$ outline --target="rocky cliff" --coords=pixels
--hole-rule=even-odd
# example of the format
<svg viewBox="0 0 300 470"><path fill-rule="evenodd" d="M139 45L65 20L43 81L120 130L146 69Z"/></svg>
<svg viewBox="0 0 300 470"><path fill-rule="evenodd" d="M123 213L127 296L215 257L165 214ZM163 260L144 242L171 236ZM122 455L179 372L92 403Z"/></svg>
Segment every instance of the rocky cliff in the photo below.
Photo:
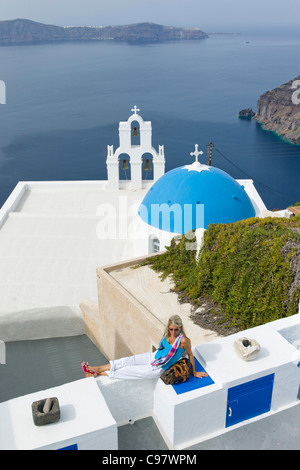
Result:
<svg viewBox="0 0 300 470"><path fill-rule="evenodd" d="M193 28L185 29L159 25L152 23L143 23L121 26L95 27L63 27L38 23L30 20L22 19L15 19L17 20L0 21L0 45L23 44L31 44L45 42L89 40L110 40L132 42L156 42L174 40L197 39L208 38L207 34L203 32L198 28Z"/></svg>
<svg viewBox="0 0 300 470"><path fill-rule="evenodd" d="M294 144L300 144L300 75L294 79L278 87L263 94L259 99L257 105L257 111L254 118L257 122L261 123L264 129L273 131L286 140Z"/></svg>

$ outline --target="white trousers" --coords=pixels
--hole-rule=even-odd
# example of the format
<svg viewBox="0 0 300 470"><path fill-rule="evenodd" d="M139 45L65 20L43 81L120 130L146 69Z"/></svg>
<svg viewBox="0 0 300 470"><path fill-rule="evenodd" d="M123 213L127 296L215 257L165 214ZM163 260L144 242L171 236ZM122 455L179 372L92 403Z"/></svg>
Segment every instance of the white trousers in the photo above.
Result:
<svg viewBox="0 0 300 470"><path fill-rule="evenodd" d="M119 359L110 361L111 368L109 371L105 371L110 378L125 379L139 379L143 378L152 379L159 378L164 371L162 368L156 367L151 366L151 362L154 360L155 352L151 353L147 353L126 357Z"/></svg>

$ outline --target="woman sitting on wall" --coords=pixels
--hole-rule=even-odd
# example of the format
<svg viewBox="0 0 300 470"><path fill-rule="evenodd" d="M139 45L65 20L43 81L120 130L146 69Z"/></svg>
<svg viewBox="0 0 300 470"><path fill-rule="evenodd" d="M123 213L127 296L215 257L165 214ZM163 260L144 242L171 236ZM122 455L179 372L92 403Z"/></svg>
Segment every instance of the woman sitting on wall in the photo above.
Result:
<svg viewBox="0 0 300 470"><path fill-rule="evenodd" d="M191 341L185 334L181 318L177 314L170 317L163 337L156 352L140 354L110 361L107 365L92 367L85 362L81 364L83 370L86 376L97 376L97 375L120 379L159 378L164 371L168 369L180 359L187 355L192 366L194 376L200 378L208 376L205 372L197 372L195 369L195 362L191 347Z"/></svg>

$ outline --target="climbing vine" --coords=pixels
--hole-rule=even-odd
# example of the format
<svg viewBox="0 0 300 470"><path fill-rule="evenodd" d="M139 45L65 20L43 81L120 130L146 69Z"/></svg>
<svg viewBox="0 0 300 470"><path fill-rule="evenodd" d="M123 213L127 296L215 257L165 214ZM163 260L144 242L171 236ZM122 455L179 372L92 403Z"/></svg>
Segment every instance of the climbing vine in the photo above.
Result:
<svg viewBox="0 0 300 470"><path fill-rule="evenodd" d="M300 294L300 216L291 219L281 218L253 218L229 224L211 224L205 232L203 245L196 260L195 251L185 249L191 241L184 236L179 239L173 239L166 252L147 261L153 269L161 273L162 279L169 275L174 282L174 288L184 299L196 304L201 304L205 298L210 299L219 306L218 311L222 310L222 321L227 326L245 329L297 313Z"/></svg>

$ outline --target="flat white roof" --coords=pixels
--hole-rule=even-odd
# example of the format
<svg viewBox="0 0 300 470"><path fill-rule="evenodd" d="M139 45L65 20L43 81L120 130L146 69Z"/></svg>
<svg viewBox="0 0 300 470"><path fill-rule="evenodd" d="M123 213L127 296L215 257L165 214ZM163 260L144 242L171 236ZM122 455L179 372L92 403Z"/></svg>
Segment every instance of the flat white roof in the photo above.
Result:
<svg viewBox="0 0 300 470"><path fill-rule="evenodd" d="M35 308L63 305L70 306L78 306L83 299L97 300L96 267L132 258L134 243L125 238L111 238L109 233L99 236L99 232L105 225L105 221L114 220L115 214L124 219L132 206L140 203L148 188L139 191L123 190L118 191L106 190L106 181L90 181L86 182L62 182L20 183L0 212L0 255L0 312L9 312ZM102 219L102 226L98 225Z"/></svg>

